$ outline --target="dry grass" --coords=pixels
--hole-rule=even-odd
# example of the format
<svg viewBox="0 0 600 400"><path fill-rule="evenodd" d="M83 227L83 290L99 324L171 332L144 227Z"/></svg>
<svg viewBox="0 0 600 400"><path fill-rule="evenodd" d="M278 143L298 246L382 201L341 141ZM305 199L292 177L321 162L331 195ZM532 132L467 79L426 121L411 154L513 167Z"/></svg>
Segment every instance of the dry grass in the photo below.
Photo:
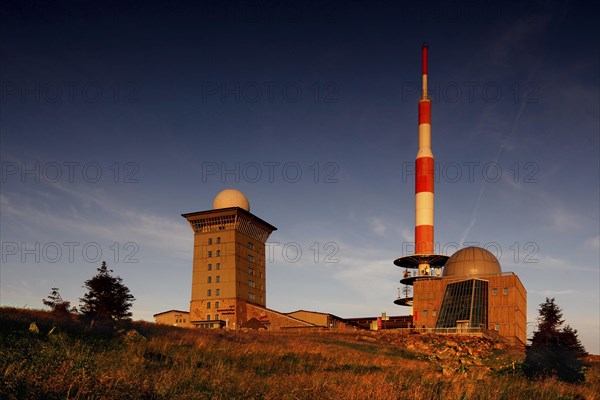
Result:
<svg viewBox="0 0 600 400"><path fill-rule="evenodd" d="M518 370L503 373L498 366L509 364L520 356L507 352L494 352L482 360L492 370L482 376L475 365L448 376L443 375L439 365L424 354L410 351L376 336L377 341L360 341L356 333L283 334L191 330L134 322L131 326L144 336L126 335L109 336L87 331L76 319L59 319L47 312L2 308L0 312L0 398L81 399L96 398L187 399L428 399L595 399L595 393L600 392L600 362L593 363L585 385L571 385L552 380L531 382L521 376ZM29 324L35 321L40 329L40 334L29 333ZM58 327L51 335L47 334L54 325Z"/></svg>

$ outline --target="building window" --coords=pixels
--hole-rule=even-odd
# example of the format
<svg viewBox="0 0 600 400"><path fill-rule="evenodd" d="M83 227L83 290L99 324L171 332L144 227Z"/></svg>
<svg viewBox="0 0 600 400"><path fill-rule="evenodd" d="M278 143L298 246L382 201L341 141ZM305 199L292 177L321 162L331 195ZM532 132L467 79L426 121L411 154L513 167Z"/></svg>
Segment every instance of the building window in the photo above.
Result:
<svg viewBox="0 0 600 400"><path fill-rule="evenodd" d="M217 250L216 252L216 256L218 257L221 256L221 250Z"/></svg>
<svg viewBox="0 0 600 400"><path fill-rule="evenodd" d="M212 277L210 276L208 276L207 281L207 283L212 283Z"/></svg>
<svg viewBox="0 0 600 400"><path fill-rule="evenodd" d="M437 310L433 310L432 312L432 316L435 317L437 316Z"/></svg>
<svg viewBox="0 0 600 400"><path fill-rule="evenodd" d="M186 321L186 319L183 319L183 323L187 322Z"/></svg>
<svg viewBox="0 0 600 400"><path fill-rule="evenodd" d="M213 238L208 238L208 245L212 245L213 244L212 239Z"/></svg>
<svg viewBox="0 0 600 400"><path fill-rule="evenodd" d="M207 292L207 296L211 296L212 294L212 293L211 289L208 289Z"/></svg>
<svg viewBox="0 0 600 400"><path fill-rule="evenodd" d="M215 320L219 320L219 314L215 314Z"/></svg>
<svg viewBox="0 0 600 400"><path fill-rule="evenodd" d="M261 282L260 287L260 289L261 291L265 289L263 289L263 285Z"/></svg>
<svg viewBox="0 0 600 400"><path fill-rule="evenodd" d="M249 292L248 295L248 299L250 300L254 300L255 296L254 297L254 293Z"/></svg>
<svg viewBox="0 0 600 400"><path fill-rule="evenodd" d="M248 253L247 259L252 262L254 262L254 256L249 254Z"/></svg>
<svg viewBox="0 0 600 400"><path fill-rule="evenodd" d="M211 302L207 302L206 308L209 309L211 308Z"/></svg>
<svg viewBox="0 0 600 400"><path fill-rule="evenodd" d="M260 274L259 273L261 280L263 278L263 274L261 271Z"/></svg>
<svg viewBox="0 0 600 400"><path fill-rule="evenodd" d="M261 302L263 302L263 296L261 296L260 299Z"/></svg>
<svg viewBox="0 0 600 400"><path fill-rule="evenodd" d="M496 296L498 291L497 288L493 288L493 295Z"/></svg>
<svg viewBox="0 0 600 400"><path fill-rule="evenodd" d="M494 329L499 332L500 330L500 324L495 324L495 325Z"/></svg>
<svg viewBox="0 0 600 400"><path fill-rule="evenodd" d="M218 283L220 283L220 276L216 276L215 282Z"/></svg>
<svg viewBox="0 0 600 400"><path fill-rule="evenodd" d="M208 321L212 320L211 319L211 315L209 314L207 314L206 319Z"/></svg>
<svg viewBox="0 0 600 400"><path fill-rule="evenodd" d="M220 289L216 289L215 291L215 295L218 296L220 295Z"/></svg>
<svg viewBox="0 0 600 400"><path fill-rule="evenodd" d="M216 239L216 243L219 244L221 243L221 237L217 237Z"/></svg>
<svg viewBox="0 0 600 400"><path fill-rule="evenodd" d="M253 250L254 248L254 247L253 243L249 242L247 244L247 248Z"/></svg>
<svg viewBox="0 0 600 400"><path fill-rule="evenodd" d="M254 275L254 269L250 267L248 267L248 274L253 275Z"/></svg>
<svg viewBox="0 0 600 400"><path fill-rule="evenodd" d="M248 280L248 285L251 287L255 287L255 285L254 281L250 280Z"/></svg>
<svg viewBox="0 0 600 400"><path fill-rule="evenodd" d="M468 320L471 326L488 326L488 304L489 296L488 281L472 279L456 282L452 282L447 284L439 312L439 316L436 320L436 328L452 328L457 326L457 321Z"/></svg>
<svg viewBox="0 0 600 400"><path fill-rule="evenodd" d="M503 291L504 293L504 295L508 295L508 289L506 286Z"/></svg>
<svg viewBox="0 0 600 400"><path fill-rule="evenodd" d="M423 317L426 317L424 318L428 317L428 310L424 310L423 313Z"/></svg>
<svg viewBox="0 0 600 400"><path fill-rule="evenodd" d="M215 301L215 309L218 309L220 305L220 302L219 301Z"/></svg>
<svg viewBox="0 0 600 400"><path fill-rule="evenodd" d="M208 266L208 271L211 271L212 269L212 264L209 263Z"/></svg>
<svg viewBox="0 0 600 400"><path fill-rule="evenodd" d="M208 258L211 258L212 256L212 251L208 251Z"/></svg>
<svg viewBox="0 0 600 400"><path fill-rule="evenodd" d="M220 263L216 263L216 270L220 270Z"/></svg>

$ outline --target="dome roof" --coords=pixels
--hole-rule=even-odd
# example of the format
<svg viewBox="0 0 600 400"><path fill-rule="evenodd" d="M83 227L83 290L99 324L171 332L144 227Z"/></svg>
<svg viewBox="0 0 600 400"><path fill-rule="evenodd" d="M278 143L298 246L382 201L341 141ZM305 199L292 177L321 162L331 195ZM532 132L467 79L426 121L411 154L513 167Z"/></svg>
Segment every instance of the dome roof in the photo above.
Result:
<svg viewBox="0 0 600 400"><path fill-rule="evenodd" d="M238 207L250 212L250 207L249 202L245 195L241 191L234 189L227 189L220 192L215 198L213 202L213 209L217 209L234 207Z"/></svg>
<svg viewBox="0 0 600 400"><path fill-rule="evenodd" d="M495 256L488 250L478 247L467 247L456 252L450 257L445 266L443 272L443 276L451 277L482 275L501 274L501 269L500 264Z"/></svg>

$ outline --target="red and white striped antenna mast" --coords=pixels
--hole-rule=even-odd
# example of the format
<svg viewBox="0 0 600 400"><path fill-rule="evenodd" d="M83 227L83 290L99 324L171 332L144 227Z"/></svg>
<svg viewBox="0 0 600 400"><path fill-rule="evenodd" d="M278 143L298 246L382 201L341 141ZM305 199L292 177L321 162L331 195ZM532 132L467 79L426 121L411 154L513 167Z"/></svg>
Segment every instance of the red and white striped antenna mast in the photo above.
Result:
<svg viewBox="0 0 600 400"><path fill-rule="evenodd" d="M434 182L435 178L434 157L431 148L431 102L428 95L428 44L424 43L421 48L422 56L422 86L421 97L418 104L418 150L415 162L415 248L413 255L401 257L394 261L395 265L408 269L417 269L417 273L410 276L405 276L400 282L404 285L412 286L417 279L437 279L439 274L433 273L432 268L441 268L447 262L448 256L434 254ZM396 299L395 304L412 306L413 298L408 296Z"/></svg>

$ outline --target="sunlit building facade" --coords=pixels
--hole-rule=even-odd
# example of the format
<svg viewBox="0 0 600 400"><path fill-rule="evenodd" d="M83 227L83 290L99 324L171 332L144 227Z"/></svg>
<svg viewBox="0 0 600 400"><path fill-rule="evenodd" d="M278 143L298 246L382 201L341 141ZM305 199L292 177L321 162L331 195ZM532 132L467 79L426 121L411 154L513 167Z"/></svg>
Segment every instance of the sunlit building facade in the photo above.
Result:
<svg viewBox="0 0 600 400"><path fill-rule="evenodd" d="M477 247L468 247L458 251L448 260L441 276L415 281L413 291L413 325L418 328L458 328L482 328L496 333L514 343L526 344L526 319L527 293L518 276L511 272L502 272L499 262L491 252Z"/></svg>
<svg viewBox="0 0 600 400"><path fill-rule="evenodd" d="M246 311L246 303L266 307L266 271L265 244L269 236L276 228L251 213L248 200L241 192L233 189L228 189L218 194L214 200L212 210L190 213L182 215L189 223L194 233L194 245L191 298L190 305L190 322L192 326L207 328L226 327L234 329L247 320Z"/></svg>

